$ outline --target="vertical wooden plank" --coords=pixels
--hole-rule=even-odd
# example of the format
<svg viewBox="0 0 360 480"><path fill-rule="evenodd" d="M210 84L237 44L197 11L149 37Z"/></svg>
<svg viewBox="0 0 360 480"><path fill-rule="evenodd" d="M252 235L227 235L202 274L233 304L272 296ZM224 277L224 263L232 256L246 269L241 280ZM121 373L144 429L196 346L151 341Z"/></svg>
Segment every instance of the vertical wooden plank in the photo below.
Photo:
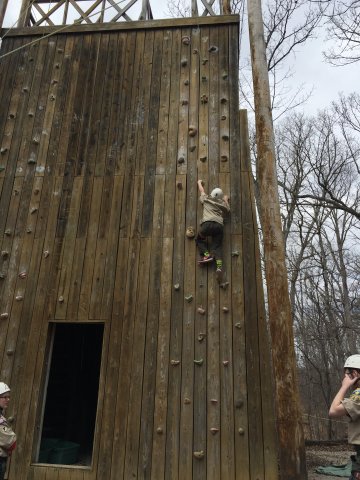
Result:
<svg viewBox="0 0 360 480"><path fill-rule="evenodd" d="M74 256L76 236L81 196L83 185L83 177L76 177L74 181L68 218L63 245L63 252L62 261L60 269L60 278L57 293L57 305L55 313L55 318L58 320L66 318L67 309L70 293L72 271L74 260Z"/></svg>
<svg viewBox="0 0 360 480"><path fill-rule="evenodd" d="M172 258L173 252L173 238L164 238L162 249L162 265L161 270L160 293L159 327L158 330L156 372L156 391L154 411L154 432L156 432L152 445L151 480L160 480L165 478L165 464L167 421L166 423L167 409L168 373L170 361L169 356L170 325L169 321L171 310L172 274L172 262L167 260Z"/></svg>
<svg viewBox="0 0 360 480"><path fill-rule="evenodd" d="M105 273L107 245L109 232L109 220L111 213L111 206L113 190L113 177L107 175L104 179L100 212L98 234L96 242L96 251L94 259L94 271L92 281L89 316L92 319L99 319L101 315L102 297Z"/></svg>
<svg viewBox="0 0 360 480"><path fill-rule="evenodd" d="M142 461L139 457L140 436L142 413L141 409L144 377L145 359L145 349L149 295L149 279L151 244L151 239L147 238L142 238L140 244L140 249L139 270L140 274L137 289L137 301L134 325L132 357L129 365L131 372L129 399L129 410L127 418L127 430L124 478L145 478L141 465L137 464Z"/></svg>
<svg viewBox="0 0 360 480"><path fill-rule="evenodd" d="M117 151L115 169L115 174L124 174L127 160L127 142L129 129L130 119L129 113L131 108L133 79L136 44L136 32L127 32L125 41L124 42L124 51L123 55L124 67L121 73L121 83L115 85L114 95L118 95L120 99L120 103L119 114L117 118L118 131L117 136Z"/></svg>
<svg viewBox="0 0 360 480"><path fill-rule="evenodd" d="M110 319L112 308L116 274L116 261L118 253L117 247L119 240L119 231L121 207L122 200L123 182L124 180L122 176L115 176L114 179L112 201L109 225L109 235L107 245L105 268L105 273L103 285L101 308L101 319L106 320Z"/></svg>
<svg viewBox="0 0 360 480"><path fill-rule="evenodd" d="M173 276L172 285L179 284L179 290L173 290L172 297L172 303L170 331L170 360L169 373L168 396L167 428L166 433L166 455L165 478L170 478L175 480L179 478L180 418L181 379L182 367L181 361L182 341L183 301L183 296L192 292L184 292L184 246L185 217L186 195L186 175L177 175L176 182L181 182L184 188L176 190L175 205L173 268Z"/></svg>
<svg viewBox="0 0 360 480"><path fill-rule="evenodd" d="M125 450L127 430L127 419L129 411L129 395L131 379L131 363L133 348L133 342L135 315L137 296L136 296L139 273L140 243L138 237L133 237L129 243L127 260L128 264L127 269L126 288L124 306L123 323L121 343L120 362L120 366L118 370L118 384L115 415L116 421L114 428L114 432L112 448L111 471L110 480L117 480L124 477L125 459Z"/></svg>
<svg viewBox="0 0 360 480"><path fill-rule="evenodd" d="M85 253L82 278L77 316L79 320L87 320L89 317L89 313L92 283L94 267L94 258L96 250L96 244L99 225L99 220L103 183L103 179L97 176L94 180L94 184L90 212L88 232Z"/></svg>
<svg viewBox="0 0 360 480"><path fill-rule="evenodd" d="M134 178L136 163L136 159L137 137L136 133L139 96L139 91L141 83L141 74L142 57L144 48L145 32L136 32L136 45L129 44L129 55L135 55L133 70L133 82L130 95L131 95L131 103L129 113L129 127L126 140L126 148L124 154L126 159L124 188L124 198L127 199L132 198L134 186ZM130 227L131 211L128 207L128 202L123 202L122 208L120 229L123 237L128 236ZM135 51L131 52L130 47L135 48Z"/></svg>
<svg viewBox="0 0 360 480"><path fill-rule="evenodd" d="M127 273L129 243L128 239L120 238L117 251L116 269L114 295L112 306L112 315L110 324L109 347L106 366L105 391L102 423L103 427L99 433L99 446L97 476L100 478L105 478L109 476L111 469L112 456L111 454L113 446L115 425L118 423L118 419L115 415L118 390L120 358L122 332L123 330L123 316L126 298Z"/></svg>
<svg viewBox="0 0 360 480"><path fill-rule="evenodd" d="M139 86L137 94L138 95L137 102L136 115L134 120L136 123L136 161L135 175L144 175L151 155L149 150L153 151L153 147L154 141L156 149L156 142L155 137L150 136L157 132L157 112L159 96L159 89L157 85L160 81L160 72L157 65L161 62L161 52L155 50L155 36L160 32L145 30L144 48L142 55L142 64L140 74L143 79ZM155 107L155 111L151 110ZM162 31L160 33L162 38Z"/></svg>
<svg viewBox="0 0 360 480"><path fill-rule="evenodd" d="M147 133L146 146L146 157L141 151L137 153L147 159L146 165L143 171L145 171L144 186L144 207L142 229L142 236L148 236L151 234L154 196L155 183L157 139L157 135L159 116L159 105L161 64L162 48L162 40L163 34L160 30L155 33L153 58L152 67L151 95L149 101L149 125Z"/></svg>
<svg viewBox="0 0 360 480"><path fill-rule="evenodd" d="M230 154L230 143L229 106L232 102L236 103L237 96L235 97L230 97L229 92L229 78L230 74L229 63L229 50L234 48L228 37L228 28L223 27L219 29L219 88L220 108L219 113L220 127L219 132L220 136L219 155L219 172L229 172L230 168L229 156Z"/></svg>
<svg viewBox="0 0 360 480"><path fill-rule="evenodd" d="M196 134L197 125L189 125L189 113L190 91L190 78L191 50L190 29L182 29L181 32L182 37L181 40L180 68L179 75L179 83L178 87L180 95L179 103L178 124L178 139L177 162L177 173L182 174L186 173L188 158L187 159L189 131L190 127L192 127L192 134ZM174 82L178 79L174 78Z"/></svg>
<svg viewBox="0 0 360 480"><path fill-rule="evenodd" d="M210 94L209 85L210 87L210 78L209 63L210 35L209 28L201 28L201 40L199 54L199 68L200 82L199 89L200 93L199 114L199 133L197 157L198 177L207 181L209 154L209 139L208 135L209 125L209 105L212 105L212 109L214 109L214 98Z"/></svg>
<svg viewBox="0 0 360 480"><path fill-rule="evenodd" d="M107 161L108 139L109 126L111 115L111 105L113 90L113 86L116 68L115 65L117 45L117 33L112 33L107 36L107 44L100 51L100 57L104 56L107 60L106 64L105 64L103 81L97 94L99 95L97 101L100 105L100 115L98 123L98 142L95 169L95 175L100 176L104 175Z"/></svg>
<svg viewBox="0 0 360 480"><path fill-rule="evenodd" d="M220 99L219 95L219 28L214 27L210 29L210 43L208 55L209 59L209 135L208 139L209 143L208 176L208 191L210 191L218 184L219 158L220 131L219 110Z"/></svg>
<svg viewBox="0 0 360 480"><path fill-rule="evenodd" d="M171 84L172 54L172 38L173 34L172 30L168 29L163 31L162 63L160 77L161 86L160 87L159 110L159 123L157 135L156 174L166 174L167 154L170 109L170 88Z"/></svg>

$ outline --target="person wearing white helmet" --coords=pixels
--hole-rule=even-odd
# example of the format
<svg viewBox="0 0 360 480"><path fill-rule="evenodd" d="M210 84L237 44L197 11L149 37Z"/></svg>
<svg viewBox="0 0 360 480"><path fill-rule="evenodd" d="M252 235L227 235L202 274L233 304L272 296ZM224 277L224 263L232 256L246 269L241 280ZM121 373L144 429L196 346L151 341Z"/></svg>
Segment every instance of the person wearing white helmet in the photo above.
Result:
<svg viewBox="0 0 360 480"><path fill-rule="evenodd" d="M16 436L3 414L9 404L10 398L10 389L6 383L0 382L0 480L3 480L5 475L7 460L11 454L16 445Z"/></svg>
<svg viewBox="0 0 360 480"><path fill-rule="evenodd" d="M224 216L230 212L229 202L228 198L219 187L214 188L208 196L206 193L201 179L197 182L200 195L199 199L203 206L203 214L198 233L196 237L196 243L198 247L201 258L199 264L211 263L215 260L216 264L216 276L220 282L222 275L222 246L224 222ZM209 252L207 242L207 237L211 237L211 252Z"/></svg>
<svg viewBox="0 0 360 480"><path fill-rule="evenodd" d="M329 414L330 418L347 417L349 421L348 426L348 443L353 445L355 450L355 454L351 456L352 466L352 472L349 480L360 480L360 354L355 354L347 358L344 365L344 376L341 387L334 398L330 407ZM350 389L350 395L346 398L347 393Z"/></svg>

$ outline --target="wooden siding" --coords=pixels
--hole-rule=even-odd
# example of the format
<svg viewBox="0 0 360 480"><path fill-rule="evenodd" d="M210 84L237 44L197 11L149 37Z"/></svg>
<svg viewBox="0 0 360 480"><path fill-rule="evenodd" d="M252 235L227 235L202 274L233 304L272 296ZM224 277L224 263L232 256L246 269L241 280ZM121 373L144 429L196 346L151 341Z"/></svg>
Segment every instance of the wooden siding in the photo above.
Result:
<svg viewBox="0 0 360 480"><path fill-rule="evenodd" d="M56 33L37 41L40 29L15 30L3 40L1 52L0 66L0 315L0 377L12 386L12 407L19 444L11 462L9 480L113 480L139 478L175 480L230 479L248 480L277 479L277 457L269 346L264 310L256 220L250 170L246 111L238 112L238 17L215 17L211 19L140 23L134 26L96 26ZM105 328L92 468L42 466L32 463L47 354L48 325L52 322L104 322ZM224 250L225 288L216 283L214 266L198 267L195 241L185 236L187 226L197 227L201 214L196 181L202 177L207 191L219 184L231 197L231 215L225 226ZM189 128L196 128L196 135L189 136ZM197 313L201 305L206 315Z"/></svg>

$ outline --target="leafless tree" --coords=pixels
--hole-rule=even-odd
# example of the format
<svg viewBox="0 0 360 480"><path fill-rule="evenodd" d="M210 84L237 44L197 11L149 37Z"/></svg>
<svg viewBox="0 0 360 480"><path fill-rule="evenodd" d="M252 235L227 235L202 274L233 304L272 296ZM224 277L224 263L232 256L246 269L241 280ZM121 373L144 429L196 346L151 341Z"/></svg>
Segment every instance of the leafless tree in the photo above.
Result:
<svg viewBox="0 0 360 480"><path fill-rule="evenodd" d="M360 61L360 4L359 0L331 0L331 2L327 1L319 2L327 7L325 13L328 20L328 35L332 40L336 40L336 46L327 51L325 55L328 61L333 64L339 66L354 63Z"/></svg>

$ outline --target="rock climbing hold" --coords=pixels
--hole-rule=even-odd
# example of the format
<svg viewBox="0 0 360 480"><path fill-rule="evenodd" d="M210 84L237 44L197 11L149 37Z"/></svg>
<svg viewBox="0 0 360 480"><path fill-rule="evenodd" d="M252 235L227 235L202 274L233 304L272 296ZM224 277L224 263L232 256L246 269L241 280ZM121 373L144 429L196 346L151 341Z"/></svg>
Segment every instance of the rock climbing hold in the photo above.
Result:
<svg viewBox="0 0 360 480"><path fill-rule="evenodd" d="M40 191L37 187L35 190L34 188L34 195L38 195Z"/></svg>
<svg viewBox="0 0 360 480"><path fill-rule="evenodd" d="M23 279L26 278L27 274L27 272L25 271L23 271L19 273L19 277Z"/></svg>
<svg viewBox="0 0 360 480"><path fill-rule="evenodd" d="M229 360L224 360L223 363L224 366L228 366L229 364Z"/></svg>
<svg viewBox="0 0 360 480"><path fill-rule="evenodd" d="M2 258L4 259L8 258L9 254L9 252L5 250L4 249L1 253Z"/></svg>
<svg viewBox="0 0 360 480"><path fill-rule="evenodd" d="M221 118L221 120L226 120L227 116L226 118L226 115L222 115Z"/></svg>
<svg viewBox="0 0 360 480"><path fill-rule="evenodd" d="M228 158L226 155L222 155L221 158L221 162L227 162Z"/></svg>
<svg viewBox="0 0 360 480"><path fill-rule="evenodd" d="M193 126L190 126L188 132L189 132L189 136L194 137L197 133L197 128Z"/></svg>
<svg viewBox="0 0 360 480"><path fill-rule="evenodd" d="M54 101L56 98L57 97L53 94L52 93L49 97L50 101Z"/></svg>
<svg viewBox="0 0 360 480"><path fill-rule="evenodd" d="M188 226L186 230L186 237L189 238L194 238L195 234L195 232L194 227L190 226Z"/></svg>
<svg viewBox="0 0 360 480"><path fill-rule="evenodd" d="M198 54L198 49L194 48L196 49L193 49L193 54Z"/></svg>
<svg viewBox="0 0 360 480"><path fill-rule="evenodd" d="M182 59L184 60L181 60L181 66L185 67L187 64L188 63L186 59Z"/></svg>
<svg viewBox="0 0 360 480"><path fill-rule="evenodd" d="M204 163L205 161L206 163L207 157L208 156L201 156L200 159L200 161Z"/></svg>
<svg viewBox="0 0 360 480"><path fill-rule="evenodd" d="M239 251L234 251L231 253L232 257L236 257L239 256Z"/></svg>
<svg viewBox="0 0 360 480"><path fill-rule="evenodd" d="M0 272L0 279L5 279L6 278L6 274L4 272Z"/></svg>
<svg viewBox="0 0 360 480"><path fill-rule="evenodd" d="M218 51L218 47L216 46L210 46L210 47L208 51L210 52L214 52Z"/></svg>
<svg viewBox="0 0 360 480"><path fill-rule="evenodd" d="M10 113L9 116L10 119L12 119L16 118L16 115L14 113Z"/></svg>
<svg viewBox="0 0 360 480"><path fill-rule="evenodd" d="M205 454L203 450L199 451L194 451L194 453L193 454L196 459L200 459L199 460L204 458Z"/></svg>
<svg viewBox="0 0 360 480"><path fill-rule="evenodd" d="M204 94L202 95L201 96L201 103L203 104L207 104L208 102L208 96Z"/></svg>
<svg viewBox="0 0 360 480"><path fill-rule="evenodd" d="M189 295L185 296L185 300L189 303L191 303L193 299L193 297L190 293Z"/></svg>
<svg viewBox="0 0 360 480"><path fill-rule="evenodd" d="M23 296L21 295L17 295L15 298L16 301L22 301L23 300Z"/></svg>
<svg viewBox="0 0 360 480"><path fill-rule="evenodd" d="M191 400L190 399L186 397L184 400L184 404L191 404Z"/></svg>
<svg viewBox="0 0 360 480"><path fill-rule="evenodd" d="M177 292L180 288L180 284L178 283L177 283L175 285L174 283L174 288Z"/></svg>
<svg viewBox="0 0 360 480"><path fill-rule="evenodd" d="M188 86L189 84L189 80L185 80L184 83L185 86Z"/></svg>
<svg viewBox="0 0 360 480"><path fill-rule="evenodd" d="M37 136L32 139L32 143L38 145L40 142L40 138Z"/></svg>
<svg viewBox="0 0 360 480"><path fill-rule="evenodd" d="M227 288L229 284L229 282L222 282L224 283L220 283L220 288L225 289L223 290L227 289Z"/></svg>
<svg viewBox="0 0 360 480"><path fill-rule="evenodd" d="M162 434L163 433L163 429L160 427L158 427L156 431L158 435L159 434Z"/></svg>
<svg viewBox="0 0 360 480"><path fill-rule="evenodd" d="M204 82L207 81L207 77L203 75L202 78L203 83Z"/></svg>
<svg viewBox="0 0 360 480"><path fill-rule="evenodd" d="M211 427L213 428L210 428L210 432L214 435L219 432L219 429L215 427Z"/></svg>
<svg viewBox="0 0 360 480"><path fill-rule="evenodd" d="M229 136L225 134L223 136L222 134L222 138L224 141L228 141L229 140Z"/></svg>
<svg viewBox="0 0 360 480"><path fill-rule="evenodd" d="M200 332L198 336L198 341L201 342L205 339L206 335L205 333Z"/></svg>
<svg viewBox="0 0 360 480"><path fill-rule="evenodd" d="M204 360L202 359L194 359L194 363L199 366L201 366L203 364Z"/></svg>
<svg viewBox="0 0 360 480"><path fill-rule="evenodd" d="M239 329L243 328L241 326L241 322L240 324L239 322L235 324L235 328Z"/></svg>
<svg viewBox="0 0 360 480"><path fill-rule="evenodd" d="M203 58L202 63L204 66L208 61L208 59L207 58Z"/></svg>
<svg viewBox="0 0 360 480"><path fill-rule="evenodd" d="M11 234L12 233L10 229L6 229L4 233L5 233L6 236L10 236Z"/></svg>
<svg viewBox="0 0 360 480"><path fill-rule="evenodd" d="M239 426L238 432L240 435L244 435L245 431L244 428L240 427Z"/></svg>
<svg viewBox="0 0 360 480"><path fill-rule="evenodd" d="M37 207L33 207L30 212L32 214L36 213L38 210L38 208Z"/></svg>
<svg viewBox="0 0 360 480"><path fill-rule="evenodd" d="M6 351L6 353L8 356L12 356L14 354L14 350L9 349L9 350Z"/></svg>
<svg viewBox="0 0 360 480"><path fill-rule="evenodd" d="M180 182L177 182L177 187L180 191L182 188L182 182L178 181Z"/></svg>
<svg viewBox="0 0 360 480"><path fill-rule="evenodd" d="M225 306L223 306L222 310L224 313L228 313L229 312L229 308Z"/></svg>
<svg viewBox="0 0 360 480"><path fill-rule="evenodd" d="M206 311L201 305L200 307L198 307L197 311L200 315L204 315Z"/></svg>
<svg viewBox="0 0 360 480"><path fill-rule="evenodd" d="M189 45L190 43L190 38L189 36L186 36L182 37L182 43L185 45Z"/></svg>
<svg viewBox="0 0 360 480"><path fill-rule="evenodd" d="M178 164L183 164L185 162L185 158L183 157L179 157L178 162Z"/></svg>
<svg viewBox="0 0 360 480"><path fill-rule="evenodd" d="M182 106L187 105L188 105L189 101L188 103L188 100L182 100L181 105L184 105Z"/></svg>
<svg viewBox="0 0 360 480"><path fill-rule="evenodd" d="M170 362L172 366L176 366L180 364L180 360L171 360L171 362Z"/></svg>
<svg viewBox="0 0 360 480"><path fill-rule="evenodd" d="M31 165L36 164L36 162L35 158L30 158L27 163Z"/></svg>
<svg viewBox="0 0 360 480"><path fill-rule="evenodd" d="M223 72L222 77L223 79L227 79L228 78L228 74L225 72Z"/></svg>
<svg viewBox="0 0 360 480"><path fill-rule="evenodd" d="M43 253L44 258L47 258L49 255L49 251L47 250L46 249Z"/></svg>
<svg viewBox="0 0 360 480"><path fill-rule="evenodd" d="M29 117L34 117L34 113L31 111L29 111L28 114Z"/></svg>
<svg viewBox="0 0 360 480"><path fill-rule="evenodd" d="M62 296L61 295L58 299L59 303L63 303L64 301L64 297Z"/></svg>
<svg viewBox="0 0 360 480"><path fill-rule="evenodd" d="M196 150L196 145L192 145L194 146L190 146L189 150L192 152Z"/></svg>
<svg viewBox="0 0 360 480"><path fill-rule="evenodd" d="M5 166L1 165L0 168L0 172L6 171L4 170L6 169Z"/></svg>
<svg viewBox="0 0 360 480"><path fill-rule="evenodd" d="M27 227L26 232L27 233L32 233L32 228L31 227Z"/></svg>
<svg viewBox="0 0 360 480"><path fill-rule="evenodd" d="M6 312L5 312L0 315L0 319L4 320L8 318L9 316L10 315Z"/></svg>
<svg viewBox="0 0 360 480"><path fill-rule="evenodd" d="M0 149L0 153L3 154L5 154L8 150L8 148L7 147L3 147Z"/></svg>

